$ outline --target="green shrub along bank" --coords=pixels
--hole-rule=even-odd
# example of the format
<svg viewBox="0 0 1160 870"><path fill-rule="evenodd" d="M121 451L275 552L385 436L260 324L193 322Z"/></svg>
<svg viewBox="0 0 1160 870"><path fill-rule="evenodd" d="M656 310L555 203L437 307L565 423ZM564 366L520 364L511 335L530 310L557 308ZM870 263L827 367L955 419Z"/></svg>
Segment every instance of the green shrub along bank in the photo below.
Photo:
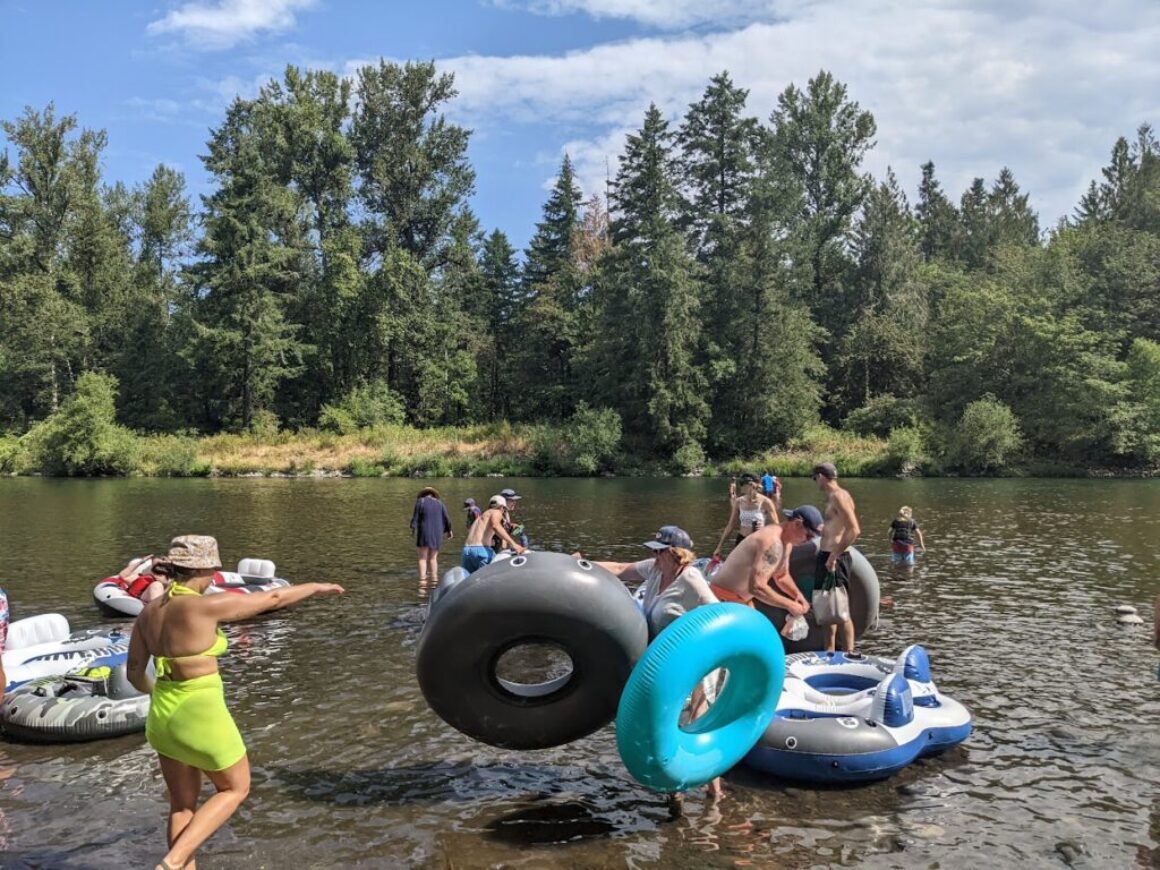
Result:
<svg viewBox="0 0 1160 870"><path fill-rule="evenodd" d="M1019 424L1011 409L989 395L966 406L956 426L939 428L893 408L865 416L866 435L816 424L784 445L745 457L707 459L698 443L685 444L668 459L626 448L620 416L614 410L581 404L565 424L512 424L504 422L465 427L414 428L400 423L389 396L364 393L324 413L328 429L279 430L265 425L251 432L205 436L190 434L139 435L115 422L116 378L87 372L62 407L22 435L0 435L0 473L20 475L205 477L254 475L384 477L731 475L747 470L769 470L782 477L807 477L817 461L833 461L845 477L929 475L1021 475L1148 474L1140 469L1091 469L1028 454ZM897 424L883 431L883 419Z"/></svg>

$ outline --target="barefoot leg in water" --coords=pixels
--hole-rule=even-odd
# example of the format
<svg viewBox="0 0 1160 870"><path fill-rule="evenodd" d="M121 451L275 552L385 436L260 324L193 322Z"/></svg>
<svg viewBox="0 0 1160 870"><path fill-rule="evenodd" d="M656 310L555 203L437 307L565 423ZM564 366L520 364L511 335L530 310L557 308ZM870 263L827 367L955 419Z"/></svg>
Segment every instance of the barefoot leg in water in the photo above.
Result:
<svg viewBox="0 0 1160 870"><path fill-rule="evenodd" d="M187 819L184 814L188 808L184 802L180 809L184 823L173 819L173 794L171 790L171 832L176 825L181 825L163 861L173 868L186 867L200 846L228 820L248 795L250 787L250 768L247 756L223 771L205 771L204 775L210 780L216 791L212 796L194 810ZM164 774L167 764L197 771L189 766L163 757L161 761ZM166 774L167 785L170 777Z"/></svg>

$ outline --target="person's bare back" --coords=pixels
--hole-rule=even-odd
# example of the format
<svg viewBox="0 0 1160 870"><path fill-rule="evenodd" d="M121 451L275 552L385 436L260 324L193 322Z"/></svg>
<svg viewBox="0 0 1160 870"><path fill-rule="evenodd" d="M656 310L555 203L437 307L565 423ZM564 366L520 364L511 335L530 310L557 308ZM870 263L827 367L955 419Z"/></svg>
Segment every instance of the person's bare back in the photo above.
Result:
<svg viewBox="0 0 1160 870"><path fill-rule="evenodd" d="M736 545L711 579L714 584L748 598L753 597L753 586L767 584L783 559L785 549L781 539L781 528L775 524L762 528L747 536Z"/></svg>
<svg viewBox="0 0 1160 870"><path fill-rule="evenodd" d="M801 526L772 525L764 527L743 539L733 550L710 580L713 587L728 590L746 603L756 598L766 604L784 609L794 615L803 615L808 609L808 604L794 584L789 571L789 557L794 540L805 541Z"/></svg>
<svg viewBox="0 0 1160 870"><path fill-rule="evenodd" d="M473 522L465 541L465 546L489 546L492 536L497 528L502 528L502 509L496 508L490 508L485 511Z"/></svg>

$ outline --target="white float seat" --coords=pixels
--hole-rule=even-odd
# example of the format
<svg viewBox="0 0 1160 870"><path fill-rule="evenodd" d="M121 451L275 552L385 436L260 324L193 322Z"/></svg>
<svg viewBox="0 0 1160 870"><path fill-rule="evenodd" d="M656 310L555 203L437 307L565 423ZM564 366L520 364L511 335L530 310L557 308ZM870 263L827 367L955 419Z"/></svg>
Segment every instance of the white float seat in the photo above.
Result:
<svg viewBox="0 0 1160 870"><path fill-rule="evenodd" d="M48 613L13 621L9 626L5 650L20 649L40 644L62 641L70 636L70 628L67 619L62 614Z"/></svg>
<svg viewBox="0 0 1160 870"><path fill-rule="evenodd" d="M256 580L261 581L273 580L276 576L275 565L271 560L251 558L245 558L239 561L236 572L241 575L248 581Z"/></svg>

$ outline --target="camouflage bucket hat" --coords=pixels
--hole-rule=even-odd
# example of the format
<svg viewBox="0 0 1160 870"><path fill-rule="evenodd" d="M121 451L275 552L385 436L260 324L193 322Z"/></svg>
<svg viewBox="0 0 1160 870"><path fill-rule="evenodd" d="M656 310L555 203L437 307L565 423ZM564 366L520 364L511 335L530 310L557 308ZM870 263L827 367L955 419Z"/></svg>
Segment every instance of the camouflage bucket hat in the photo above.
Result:
<svg viewBox="0 0 1160 870"><path fill-rule="evenodd" d="M192 569L220 569L221 565L216 538L211 536L197 535L184 535L173 538L168 553L157 561L163 564Z"/></svg>

